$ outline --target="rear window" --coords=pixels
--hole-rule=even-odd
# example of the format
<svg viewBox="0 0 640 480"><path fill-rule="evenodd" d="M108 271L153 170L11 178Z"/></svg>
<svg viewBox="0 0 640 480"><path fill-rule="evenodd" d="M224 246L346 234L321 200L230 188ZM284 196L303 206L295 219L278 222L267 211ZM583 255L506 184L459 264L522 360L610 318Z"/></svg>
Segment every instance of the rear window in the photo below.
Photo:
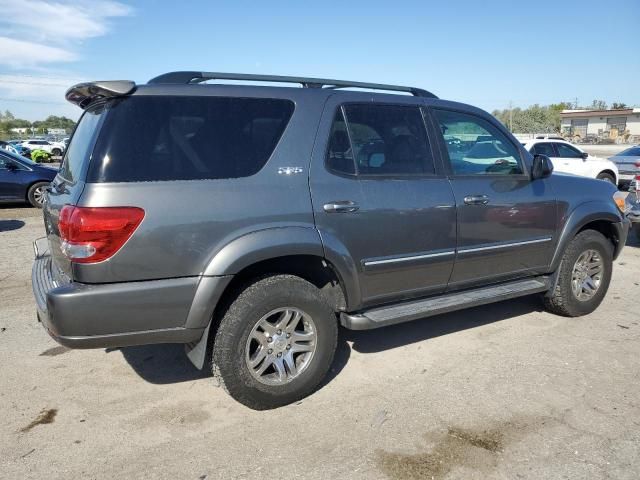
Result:
<svg viewBox="0 0 640 480"><path fill-rule="evenodd" d="M293 113L294 105L290 100L246 98L173 96L135 96L115 101L109 109L93 152L88 182L122 182L235 178L251 176L263 167L273 152Z"/></svg>
<svg viewBox="0 0 640 480"><path fill-rule="evenodd" d="M92 108L84 113L76 127L59 171L59 175L65 179L73 183L79 179L83 165L89 157L91 148L98 125L104 113L104 105Z"/></svg>

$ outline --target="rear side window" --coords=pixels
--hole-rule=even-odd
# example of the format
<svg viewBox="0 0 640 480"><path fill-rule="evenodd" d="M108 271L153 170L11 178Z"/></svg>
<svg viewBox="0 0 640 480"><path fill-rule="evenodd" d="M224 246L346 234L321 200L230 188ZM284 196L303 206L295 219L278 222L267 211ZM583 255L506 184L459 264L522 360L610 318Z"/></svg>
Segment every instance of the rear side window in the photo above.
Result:
<svg viewBox="0 0 640 480"><path fill-rule="evenodd" d="M273 152L293 113L294 105L290 100L246 98L171 96L134 96L119 100L112 104L106 117L93 153L88 182L122 182L235 178L251 176L263 167Z"/></svg>
<svg viewBox="0 0 640 480"><path fill-rule="evenodd" d="M358 174L397 175L415 174L420 175L435 173L433 158L429 146L423 118L419 107L375 104L349 104L344 106L351 144Z"/></svg>
<svg viewBox="0 0 640 480"><path fill-rule="evenodd" d="M90 151L98 125L104 113L104 106L100 106L89 110L84 113L76 127L58 174L63 178L73 183L79 179L84 163L89 160Z"/></svg>

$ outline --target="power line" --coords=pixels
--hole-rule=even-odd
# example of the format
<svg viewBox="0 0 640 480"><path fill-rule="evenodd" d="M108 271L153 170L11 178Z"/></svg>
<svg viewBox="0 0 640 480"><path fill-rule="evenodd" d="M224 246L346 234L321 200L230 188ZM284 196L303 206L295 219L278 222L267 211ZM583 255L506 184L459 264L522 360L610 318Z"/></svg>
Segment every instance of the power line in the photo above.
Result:
<svg viewBox="0 0 640 480"><path fill-rule="evenodd" d="M64 102L60 102L44 101L36 100L22 99L14 98L0 97L0 101L14 102L19 103L26 103L43 104L64 105L68 105Z"/></svg>

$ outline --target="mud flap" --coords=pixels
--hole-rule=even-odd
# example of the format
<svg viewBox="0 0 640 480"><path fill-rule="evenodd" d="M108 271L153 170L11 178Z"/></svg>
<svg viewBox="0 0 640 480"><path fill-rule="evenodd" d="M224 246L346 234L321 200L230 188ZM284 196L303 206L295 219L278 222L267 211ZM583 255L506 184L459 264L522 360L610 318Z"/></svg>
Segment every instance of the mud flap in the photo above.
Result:
<svg viewBox="0 0 640 480"><path fill-rule="evenodd" d="M185 344L185 353L194 366L200 370L204 368L207 355L209 334L211 322L209 322L203 333L203 334L199 341Z"/></svg>

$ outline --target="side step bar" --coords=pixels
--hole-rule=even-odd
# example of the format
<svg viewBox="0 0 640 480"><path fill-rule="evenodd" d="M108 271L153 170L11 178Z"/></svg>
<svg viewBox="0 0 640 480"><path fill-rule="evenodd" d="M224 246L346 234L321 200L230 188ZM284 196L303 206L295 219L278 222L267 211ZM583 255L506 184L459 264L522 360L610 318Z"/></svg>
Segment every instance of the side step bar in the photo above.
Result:
<svg viewBox="0 0 640 480"><path fill-rule="evenodd" d="M472 307L546 291L551 287L548 277L537 277L528 279L515 281L458 292L450 293L435 297L382 307L375 308L354 314L342 313L340 317L341 323L344 327L353 330L367 330L387 326Z"/></svg>

